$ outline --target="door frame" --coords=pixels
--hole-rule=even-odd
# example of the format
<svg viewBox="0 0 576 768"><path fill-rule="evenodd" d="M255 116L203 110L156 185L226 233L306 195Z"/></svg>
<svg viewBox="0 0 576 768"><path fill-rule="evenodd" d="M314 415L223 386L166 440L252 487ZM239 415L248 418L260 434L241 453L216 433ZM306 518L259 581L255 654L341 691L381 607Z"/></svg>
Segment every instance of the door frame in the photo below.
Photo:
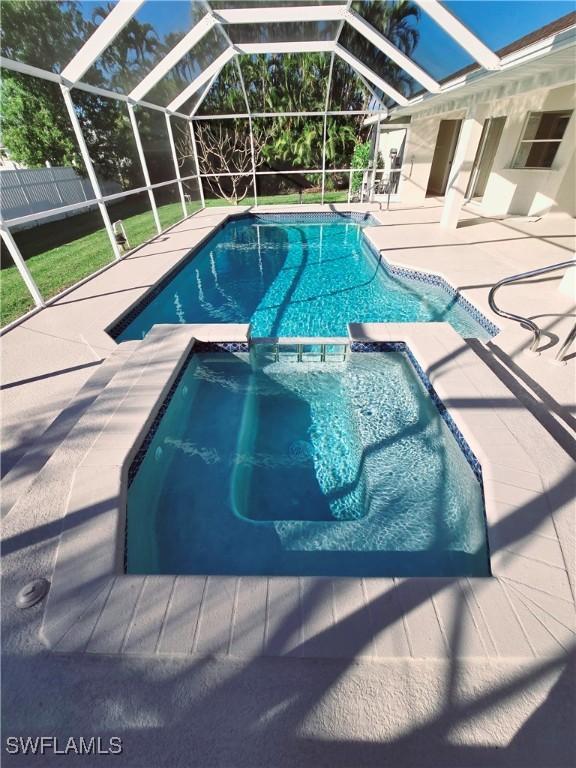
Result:
<svg viewBox="0 0 576 768"><path fill-rule="evenodd" d="M462 118L447 118L440 120L436 136L436 140L428 177L428 181L426 191L426 197L444 197L446 192L452 171L454 159L462 126ZM446 156L446 161L442 171L442 178L439 187L439 191L430 191L430 178L435 170L435 164L439 147L438 142L441 134L443 122L451 124L451 131L450 142Z"/></svg>
<svg viewBox="0 0 576 768"><path fill-rule="evenodd" d="M483 163L487 158L486 151L491 131L497 121L502 121L494 154L491 160L491 165L493 165L502 136L507 118L506 114L487 118L484 122L480 141L476 152L465 195L465 200L468 201L476 199L474 193L481 173L483 169ZM484 197L484 192L480 198Z"/></svg>

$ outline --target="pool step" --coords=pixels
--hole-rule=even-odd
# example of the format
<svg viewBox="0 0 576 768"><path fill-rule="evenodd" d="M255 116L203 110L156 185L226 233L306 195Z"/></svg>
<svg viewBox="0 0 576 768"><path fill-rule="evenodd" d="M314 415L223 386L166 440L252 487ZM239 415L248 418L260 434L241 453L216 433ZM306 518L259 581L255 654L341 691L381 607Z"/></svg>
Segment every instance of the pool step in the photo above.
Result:
<svg viewBox="0 0 576 768"><path fill-rule="evenodd" d="M122 368L141 343L137 341L128 341L119 344L117 349L99 365L93 374L71 398L66 406L37 439L33 445L8 472L2 480L1 516L3 517L9 513L16 503L29 489L53 454L69 434L73 427L106 387L113 378Z"/></svg>
<svg viewBox="0 0 576 768"><path fill-rule="evenodd" d="M349 350L348 343L326 343L317 341L286 343L271 343L258 341L258 343L252 343L250 348L259 359L267 359L271 362L345 362Z"/></svg>

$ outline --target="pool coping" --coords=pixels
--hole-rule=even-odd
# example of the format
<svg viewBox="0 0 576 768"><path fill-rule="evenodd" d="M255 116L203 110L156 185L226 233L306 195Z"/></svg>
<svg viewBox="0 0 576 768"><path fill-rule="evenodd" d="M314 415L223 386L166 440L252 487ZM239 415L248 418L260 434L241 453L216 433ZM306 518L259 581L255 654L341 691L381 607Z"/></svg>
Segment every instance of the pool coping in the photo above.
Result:
<svg viewBox="0 0 576 768"><path fill-rule="evenodd" d="M123 574L125 505L128 469L194 342L246 344L251 330L248 325L157 325L150 331L99 397L100 416L91 407L82 418L78 428L91 428L98 435L75 469L41 629L42 640L56 652L118 653L225 656L240 658L259 656L292 656L326 658L446 658L458 647L458 656L485 658L551 657L569 648L574 635L575 618L574 603L542 476L498 414L498 400L512 395L447 323L349 324L349 337L356 342L406 342L482 466L492 578L341 578L319 577L139 576ZM528 522L539 531L537 537L527 530Z"/></svg>

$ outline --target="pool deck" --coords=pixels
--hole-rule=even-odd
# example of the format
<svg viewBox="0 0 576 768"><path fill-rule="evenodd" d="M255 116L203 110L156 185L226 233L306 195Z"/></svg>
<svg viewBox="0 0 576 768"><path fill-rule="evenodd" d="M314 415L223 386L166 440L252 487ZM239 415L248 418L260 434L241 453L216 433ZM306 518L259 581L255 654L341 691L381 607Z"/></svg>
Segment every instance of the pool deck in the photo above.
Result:
<svg viewBox="0 0 576 768"><path fill-rule="evenodd" d="M138 351L138 343L115 344L103 331L229 215L229 209L206 210L181 223L2 336L2 408L4 424L3 625L5 734L121 735L126 752L113 763L148 768L164 764L234 768L324 766L513 766L560 768L574 764L574 557L574 409L576 352L570 349L566 366L552 363L555 347L574 321L576 301L558 291L559 275L501 290L500 300L505 307L540 319L547 336L541 356L526 353L527 333L514 324L492 317L487 306L488 287L503 276L571 258L574 245L574 220L559 216L498 221L479 219L471 211L454 233L438 228L440 204L432 200L425 207L374 212L383 226L366 231L388 261L442 275L503 329L488 345L442 342L433 328L415 330L412 340L440 394L448 378L460 392L446 392L455 420L472 424L471 435L490 431L498 492L494 558L509 572L498 584L498 596L484 600L457 579L432 594L415 580L383 580L360 589L362 612L355 614L347 591L304 580L296 598L278 582L277 612L262 619L261 608L270 604L263 582L219 584L206 578L199 592L181 588L182 580L151 577L138 584L123 576L85 608L95 620L82 624L63 614L74 631L60 636L60 654L47 650L40 637L46 602L24 612L14 608L15 593L30 577L50 578L67 544L57 547L66 509L75 504L77 527L94 526L83 548L72 546L61 581L78 605L78 573L98 581L88 554L110 558L108 549L98 547L110 507L108 497L98 506L70 496L73 475L109 419ZM182 631L180 647L162 647L163 639L179 635L160 631L168 615ZM79 486L89 495L103 492L100 473L92 470L92 480ZM150 406L159 397L151 385L144 394ZM268 654L270 637L284 653ZM43 758L47 765L68 764L55 757ZM157 599L156 589L165 590L165 603Z"/></svg>
<svg viewBox="0 0 576 768"><path fill-rule="evenodd" d="M552 215L535 222L527 219L485 220L468 213L457 230L449 232L437 226L441 206L432 199L427 206L380 211L377 205L351 205L352 210L372 210L383 226L366 231L388 261L417 269L440 273L504 330L491 345L491 357L537 401L542 401L550 418L558 424L558 431L576 435L575 423L570 414L574 399L574 350L569 350L569 365L559 368L551 363L559 339L563 339L576 319L576 300L557 291L561 275L550 275L541 280L502 289L499 299L509 310L527 314L542 323L546 349L540 357L524 354L531 337L515 324L493 316L487 304L488 287L500 278L525 270L569 259L574 252L576 232L573 218ZM123 313L232 213L229 208L209 208L182 222L2 336L2 413L4 436L2 451L2 477L34 446L38 446L38 438L56 418L102 362L118 348L104 330ZM295 207L267 206L262 211L293 211ZM325 206L297 206L308 212L326 210ZM328 208L343 211L349 207L336 205ZM10 505L19 493L9 494ZM48 436L45 451L53 444ZM28 473L23 465L19 475ZM32 474L38 466L32 462Z"/></svg>
<svg viewBox="0 0 576 768"><path fill-rule="evenodd" d="M351 324L350 339L356 342L406 342L482 466L492 578L357 578L194 576L144 576L123 574L126 486L129 467L180 367L197 341L244 342L249 338L249 325L156 325L76 426L66 443L77 446L78 463L68 465L72 475L61 540L40 633L54 651L85 653L126 653L223 655L235 658L294 655L307 658L436 659L449 655L478 658L551 658L566 651L575 637L576 617L564 550L559 541L555 512L546 490L551 478L543 476L497 410L484 404L508 399L506 388L450 326L444 323L414 324ZM558 485L566 484L567 463L558 468Z"/></svg>

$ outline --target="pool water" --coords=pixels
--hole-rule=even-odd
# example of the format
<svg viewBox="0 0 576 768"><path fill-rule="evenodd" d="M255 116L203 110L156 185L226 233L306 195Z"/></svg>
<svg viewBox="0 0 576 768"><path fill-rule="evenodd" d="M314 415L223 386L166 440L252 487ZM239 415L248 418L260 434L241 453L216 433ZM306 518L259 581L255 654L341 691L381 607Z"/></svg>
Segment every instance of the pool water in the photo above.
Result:
<svg viewBox="0 0 576 768"><path fill-rule="evenodd" d="M364 225L349 217L317 218L289 215L278 220L271 216L246 216L230 221L203 245L161 289L148 304L141 306L120 333L111 332L120 341L142 338L155 323L252 323L252 337L345 336L349 322L410 322L447 321L463 336L486 339L491 335L442 287L392 274L368 246L362 231Z"/></svg>
<svg viewBox="0 0 576 768"><path fill-rule="evenodd" d="M321 575L330 576L489 575L481 484L403 352L351 353L342 362L292 362L259 347L252 353L194 353L189 361L130 486L127 505L127 572L142 574Z"/></svg>

